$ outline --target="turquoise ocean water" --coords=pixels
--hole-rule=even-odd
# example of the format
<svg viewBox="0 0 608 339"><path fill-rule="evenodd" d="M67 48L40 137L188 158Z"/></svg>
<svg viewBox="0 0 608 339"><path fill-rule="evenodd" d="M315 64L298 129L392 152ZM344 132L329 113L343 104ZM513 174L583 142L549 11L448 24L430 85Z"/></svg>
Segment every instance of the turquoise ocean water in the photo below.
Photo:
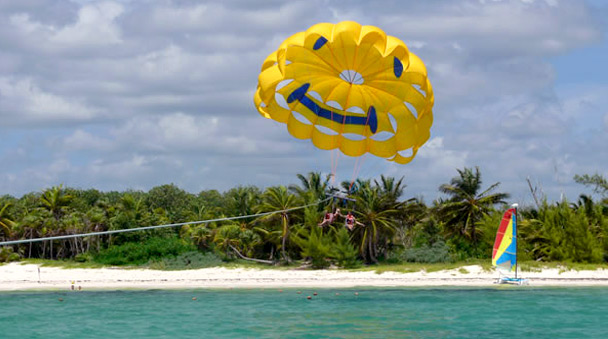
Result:
<svg viewBox="0 0 608 339"><path fill-rule="evenodd" d="M286 289L281 292L277 289L111 291L47 292L0 292L0 338L139 338L143 337L240 338L314 338L319 337L342 338L458 337L465 338L608 338L608 288L542 288L509 286L483 289L466 288L331 289L302 289L299 295L296 289Z"/></svg>

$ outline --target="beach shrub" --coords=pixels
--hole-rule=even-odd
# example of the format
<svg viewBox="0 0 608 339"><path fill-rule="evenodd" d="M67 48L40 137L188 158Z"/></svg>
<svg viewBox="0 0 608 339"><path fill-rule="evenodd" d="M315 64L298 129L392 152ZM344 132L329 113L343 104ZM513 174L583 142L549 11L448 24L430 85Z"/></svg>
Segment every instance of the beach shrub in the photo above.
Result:
<svg viewBox="0 0 608 339"><path fill-rule="evenodd" d="M14 252L12 247L1 247L0 250L0 262L7 262L16 261L20 260L21 256L17 253Z"/></svg>
<svg viewBox="0 0 608 339"><path fill-rule="evenodd" d="M78 262L86 262L93 261L93 256L90 252L86 252L86 253L77 254L74 258L75 261Z"/></svg>
<svg viewBox="0 0 608 339"><path fill-rule="evenodd" d="M405 249L400 256L401 260L405 262L428 263L442 263L453 262L454 260L450 254L448 245L441 241L439 241L430 246L421 246L421 247Z"/></svg>
<svg viewBox="0 0 608 339"><path fill-rule="evenodd" d="M149 268L161 270L178 270L197 269L220 266L223 262L219 256L212 252L203 253L195 251L183 253L175 257L165 258L151 262Z"/></svg>
<svg viewBox="0 0 608 339"><path fill-rule="evenodd" d="M144 242L130 242L115 246L110 247L97 253L94 257L95 262L107 265L143 265L155 260L168 257L174 257L187 252L195 251L196 249L194 245L176 237L169 238L153 238L149 239Z"/></svg>
<svg viewBox="0 0 608 339"><path fill-rule="evenodd" d="M543 204L535 217L523 220L520 224L520 237L525 243L525 248L529 248L531 254L535 260L552 261L567 261L585 263L599 263L603 261L603 248L601 227L595 219L587 214L584 208L574 209L565 201L553 205Z"/></svg>
<svg viewBox="0 0 608 339"><path fill-rule="evenodd" d="M431 217L425 218L407 230L407 237L410 241L409 244L413 247L418 247L431 245L438 241L443 241L443 236L442 238L441 232L444 227L445 226L434 217L432 215Z"/></svg>
<svg viewBox="0 0 608 339"><path fill-rule="evenodd" d="M360 265L360 261L358 259L358 252L354 245L350 241L350 237L348 231L344 228L340 228L335 234L335 241L331 249L330 254L331 258L335 260L337 265L344 268L352 268L356 267Z"/></svg>
<svg viewBox="0 0 608 339"><path fill-rule="evenodd" d="M294 237L293 240L301 249L301 257L310 259L311 261L312 268L317 269L322 269L330 266L330 262L327 260L330 256L332 244L330 238L323 235L322 230L316 227L311 230L309 234L303 234L303 237Z"/></svg>

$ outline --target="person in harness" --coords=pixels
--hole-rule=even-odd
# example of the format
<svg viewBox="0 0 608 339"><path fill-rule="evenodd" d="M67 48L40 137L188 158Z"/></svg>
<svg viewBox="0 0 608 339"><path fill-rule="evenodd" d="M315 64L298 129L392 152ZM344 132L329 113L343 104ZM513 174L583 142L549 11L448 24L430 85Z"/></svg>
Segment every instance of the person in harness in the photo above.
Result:
<svg viewBox="0 0 608 339"><path fill-rule="evenodd" d="M350 231L352 231L355 225L365 226L365 225L357 221L353 214L352 215L352 211L349 211L347 215L345 217L345 224L346 228Z"/></svg>
<svg viewBox="0 0 608 339"><path fill-rule="evenodd" d="M323 227L332 223L336 220L338 216L344 216L340 213L340 209L338 207L333 213L331 212L327 212L324 217L324 218L321 223L318 224L319 227Z"/></svg>

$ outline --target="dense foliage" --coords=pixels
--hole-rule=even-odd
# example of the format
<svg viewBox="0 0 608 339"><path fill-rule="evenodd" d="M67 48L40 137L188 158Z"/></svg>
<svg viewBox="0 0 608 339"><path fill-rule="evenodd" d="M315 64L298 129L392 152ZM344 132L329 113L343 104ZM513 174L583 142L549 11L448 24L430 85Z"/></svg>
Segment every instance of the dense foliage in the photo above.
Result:
<svg viewBox="0 0 608 339"><path fill-rule="evenodd" d="M223 193L213 190L192 194L172 184L155 187L149 191L103 192L93 189L84 190L58 186L17 198L7 195L0 197L0 241L79 234L265 213L261 216L221 221L198 223L175 227L11 245L0 248L0 262L23 258L72 259L114 265L147 265L158 268L171 269L204 267L239 258L277 264L300 260L317 269L332 266L347 267L380 262L445 262L475 258L490 258L496 230L509 197L506 193L498 192L499 182L483 187L479 169L464 168L448 183L438 186L444 196L427 206L421 198L404 199L405 180L382 176L379 180L360 180L342 183L342 187L354 191L348 200L326 197L337 189L329 186L329 179L316 172L298 176L300 184L262 189L252 186L233 188ZM596 174L574 177L577 182L592 187L601 197L595 200L583 194L574 204L564 201L552 204L540 199L536 206L525 206L520 209L520 256L530 260L598 263L608 261L608 192L605 178ZM318 225L326 213L340 207L343 216L323 228ZM350 231L345 228L343 215L351 210L359 223Z"/></svg>

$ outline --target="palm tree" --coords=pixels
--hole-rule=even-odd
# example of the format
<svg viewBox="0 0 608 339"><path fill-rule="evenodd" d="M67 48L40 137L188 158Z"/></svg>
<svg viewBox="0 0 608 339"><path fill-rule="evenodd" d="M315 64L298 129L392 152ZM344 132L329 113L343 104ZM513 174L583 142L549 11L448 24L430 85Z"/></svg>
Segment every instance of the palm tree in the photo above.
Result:
<svg viewBox="0 0 608 339"><path fill-rule="evenodd" d="M146 207L143 198L135 198L132 194L127 193L121 198L119 207L121 212L127 214L136 220L142 219L146 211Z"/></svg>
<svg viewBox="0 0 608 339"><path fill-rule="evenodd" d="M3 232L4 235L3 238L8 238L10 237L12 232L12 228L14 227L15 223L10 214L9 213L9 209L12 205L9 201L1 206L0 207L0 228Z"/></svg>
<svg viewBox="0 0 608 339"><path fill-rule="evenodd" d="M30 210L26 208L22 217L15 224L13 230L14 230L13 235L16 239L31 239L41 237L44 231L44 224L50 215L48 211L41 208L36 208ZM46 242L35 242L37 243L30 242L28 245L28 258L32 258L32 251L35 257L41 255L45 248Z"/></svg>
<svg viewBox="0 0 608 339"><path fill-rule="evenodd" d="M438 211L440 216L446 223L449 232L467 238L475 245L480 237L476 228L476 223L493 208L494 205L504 203L509 196L507 193L490 193L499 186L499 182L495 183L480 193L482 183L480 171L477 166L474 171L468 167L463 170L458 170L459 176L452 178L449 184L444 184L439 187L440 192L449 195L449 200L441 200L438 206Z"/></svg>
<svg viewBox="0 0 608 339"><path fill-rule="evenodd" d="M271 220L279 216L281 223L281 252L284 259L289 263L290 260L286 252L286 245L289 234L289 213L285 210L295 207L297 202L296 197L292 194L290 194L285 186L277 186L273 187L269 187L263 194L263 201L259 208L260 212L274 212L274 213L261 217L260 220Z"/></svg>
<svg viewBox="0 0 608 339"><path fill-rule="evenodd" d="M108 226L108 220L105 211L101 208L97 206L94 206L86 212L86 216L84 220L88 230L94 232L106 231ZM97 246L97 251L100 251L101 236L98 236L95 238ZM92 237L87 237L87 251L89 250L91 245L91 241L94 240Z"/></svg>
<svg viewBox="0 0 608 339"><path fill-rule="evenodd" d="M418 233L428 233L426 232L417 232L420 230L416 230L416 226L421 229L426 229L425 225L435 225L431 219L433 219L429 209L425 204L422 198L411 198L401 203L395 204L397 211L396 217L397 229L397 233L394 241L404 247L410 247L414 245L414 241ZM427 239L433 241L436 239Z"/></svg>
<svg viewBox="0 0 608 339"><path fill-rule="evenodd" d="M55 186L51 188L44 191L40 199L43 207L52 213L53 217L58 221L64 213L65 208L68 206L72 199L72 196L68 194L63 190L62 185L58 186Z"/></svg>
<svg viewBox="0 0 608 339"><path fill-rule="evenodd" d="M241 216L253 214L254 208L258 204L260 192L258 188L253 186L240 186L230 190L224 195L225 201L224 211L231 216Z"/></svg>
<svg viewBox="0 0 608 339"><path fill-rule="evenodd" d="M241 230L238 224L228 224L220 227L217 230L214 237L214 242L219 248L225 252L230 252L231 248L239 247L241 243L240 234Z"/></svg>
<svg viewBox="0 0 608 339"><path fill-rule="evenodd" d="M140 226L145 226L156 223L150 223L150 214L144 201L144 198L140 196L138 197L134 196L135 192L129 192L122 195L118 201L114 215L109 218L109 229L116 230L134 228ZM147 231L143 232L137 232L121 233L114 235L108 235L108 241L109 245L118 245L127 242L139 241L143 240L154 231Z"/></svg>
<svg viewBox="0 0 608 339"><path fill-rule="evenodd" d="M407 185L403 184L404 176L397 180L393 177L386 177L383 175L381 175L380 182L374 180L375 185L380 188L382 195L386 196L389 203L397 202L402 195L406 186Z"/></svg>
<svg viewBox="0 0 608 339"><path fill-rule="evenodd" d="M215 222L210 223L203 223L199 224L185 225L180 228L180 233L183 238L190 238L197 245L199 249L203 249L208 248L213 237L213 230L217 227ZM199 221L212 219L216 217L215 210L214 208L210 207L202 201L191 205L190 218L193 220Z"/></svg>
<svg viewBox="0 0 608 339"><path fill-rule="evenodd" d="M52 219L47 221L46 223L48 227L46 230L43 228L46 232L46 236L55 236L63 234L65 230L62 227L61 219L64 215L67 207L73 199L73 196L69 194L63 189L63 185L58 185L45 190L40 198L41 207L51 213ZM54 259L55 257L53 249L55 240L49 240L50 250L50 259ZM55 253L60 253L58 252L64 249L60 246L59 251L55 251Z"/></svg>
<svg viewBox="0 0 608 339"><path fill-rule="evenodd" d="M323 180L319 172L309 172L307 176L301 174L297 174L297 176L300 181L302 186L296 185L290 185L289 190L293 192L299 196L302 200L308 203L320 200L324 198L328 188L328 184L331 177L331 175L327 175Z"/></svg>
<svg viewBox="0 0 608 339"><path fill-rule="evenodd" d="M382 241L386 245L395 232L396 226L396 222L394 218L397 212L396 206L389 206L387 202L388 197L381 194L381 189L377 186L372 186L367 182L360 187L355 196L356 200L355 204L356 208L354 212L358 219L364 226L357 229L360 246L360 253L367 262L377 262L377 257L380 252L378 244ZM387 246L383 246L384 251Z"/></svg>

